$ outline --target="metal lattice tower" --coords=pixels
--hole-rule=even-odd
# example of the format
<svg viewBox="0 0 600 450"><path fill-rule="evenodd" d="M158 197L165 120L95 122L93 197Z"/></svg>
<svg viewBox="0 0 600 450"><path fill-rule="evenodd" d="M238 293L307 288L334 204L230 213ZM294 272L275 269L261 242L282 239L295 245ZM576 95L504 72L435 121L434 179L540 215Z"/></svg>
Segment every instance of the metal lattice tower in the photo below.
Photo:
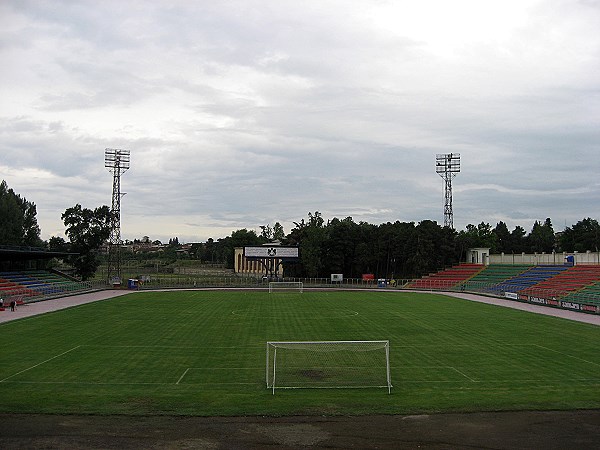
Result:
<svg viewBox="0 0 600 450"><path fill-rule="evenodd" d="M452 181L460 171L460 153L452 153L448 154L436 154L436 172L441 176L445 183L444 223L444 225L453 228L452 186Z"/></svg>
<svg viewBox="0 0 600 450"><path fill-rule="evenodd" d="M112 215L111 220L111 229L109 241L108 267L107 274L107 283L121 283L121 262L120 253L122 241L121 241L120 218L120 202L122 197L120 180L121 174L128 170L130 166L130 150L113 149L107 148L105 151L105 166L113 175L113 181L112 202L111 211Z"/></svg>

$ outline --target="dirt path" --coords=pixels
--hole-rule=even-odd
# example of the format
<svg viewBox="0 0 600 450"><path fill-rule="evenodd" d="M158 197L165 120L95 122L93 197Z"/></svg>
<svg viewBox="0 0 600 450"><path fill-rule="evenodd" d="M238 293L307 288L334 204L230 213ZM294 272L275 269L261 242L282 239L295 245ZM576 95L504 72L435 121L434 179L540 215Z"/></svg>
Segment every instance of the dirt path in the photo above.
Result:
<svg viewBox="0 0 600 450"><path fill-rule="evenodd" d="M0 448L9 450L16 449L305 449L421 449L433 450L452 449L542 449L546 450L571 449L600 449L600 411L582 411L566 412L549 411L543 412L510 412L405 416L317 417L282 417L278 418L258 417L118 417L112 416L0 415Z"/></svg>

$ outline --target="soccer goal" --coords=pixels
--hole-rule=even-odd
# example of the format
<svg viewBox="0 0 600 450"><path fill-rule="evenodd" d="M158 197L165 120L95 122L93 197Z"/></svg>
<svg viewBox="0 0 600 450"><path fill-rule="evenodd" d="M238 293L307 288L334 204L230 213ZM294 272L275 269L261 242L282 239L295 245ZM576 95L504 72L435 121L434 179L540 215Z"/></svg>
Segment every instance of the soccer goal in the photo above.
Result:
<svg viewBox="0 0 600 450"><path fill-rule="evenodd" d="M303 282L269 282L269 293L303 293Z"/></svg>
<svg viewBox="0 0 600 450"><path fill-rule="evenodd" d="M267 342L266 349L266 386L275 393L275 389L320 388L387 388L391 394L391 379L389 357L389 340L380 341L315 341L293 342Z"/></svg>

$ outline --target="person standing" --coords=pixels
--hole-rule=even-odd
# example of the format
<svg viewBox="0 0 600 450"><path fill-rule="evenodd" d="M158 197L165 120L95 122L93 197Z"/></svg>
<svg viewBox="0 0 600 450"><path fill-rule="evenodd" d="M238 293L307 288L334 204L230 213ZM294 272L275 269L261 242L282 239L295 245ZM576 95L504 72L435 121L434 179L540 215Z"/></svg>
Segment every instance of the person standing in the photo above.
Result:
<svg viewBox="0 0 600 450"><path fill-rule="evenodd" d="M16 309L16 301L13 299L11 299L10 306L12 312L14 312Z"/></svg>

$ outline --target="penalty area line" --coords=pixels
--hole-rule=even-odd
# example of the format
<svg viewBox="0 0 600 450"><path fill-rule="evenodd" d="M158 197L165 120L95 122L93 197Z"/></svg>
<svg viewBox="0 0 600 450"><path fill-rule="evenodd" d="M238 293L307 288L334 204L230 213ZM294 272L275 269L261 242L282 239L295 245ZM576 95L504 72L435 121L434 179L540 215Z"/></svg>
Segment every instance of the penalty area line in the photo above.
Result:
<svg viewBox="0 0 600 450"><path fill-rule="evenodd" d="M537 344L532 344L535 346L542 349L556 353L574 359L590 364L600 367L600 364L575 356L559 351L550 348Z"/></svg>
<svg viewBox="0 0 600 450"><path fill-rule="evenodd" d="M178 385L182 380L188 372L190 369L191 368L187 368L175 384Z"/></svg>
<svg viewBox="0 0 600 450"><path fill-rule="evenodd" d="M477 382L477 381L473 379L458 369L454 367L450 366L447 366L451 369L455 371L464 377L472 382Z"/></svg>
<svg viewBox="0 0 600 450"><path fill-rule="evenodd" d="M258 370L262 371L265 369L262 367L188 367L183 373L175 384L178 385L184 378L190 370L206 370L210 371L217 370L215 371L222 370L249 370L258 371ZM210 384L256 384L254 383L239 383L241 382L225 383L218 382L216 383L207 383ZM200 383L203 384L208 384L206 383Z"/></svg>
<svg viewBox="0 0 600 450"><path fill-rule="evenodd" d="M1 380L0 379L0 383L23 373L30 370L35 368L43 364L53 360L60 357L81 347L80 345L75 347L60 354L54 356L46 360L32 366L26 369L20 371Z"/></svg>

